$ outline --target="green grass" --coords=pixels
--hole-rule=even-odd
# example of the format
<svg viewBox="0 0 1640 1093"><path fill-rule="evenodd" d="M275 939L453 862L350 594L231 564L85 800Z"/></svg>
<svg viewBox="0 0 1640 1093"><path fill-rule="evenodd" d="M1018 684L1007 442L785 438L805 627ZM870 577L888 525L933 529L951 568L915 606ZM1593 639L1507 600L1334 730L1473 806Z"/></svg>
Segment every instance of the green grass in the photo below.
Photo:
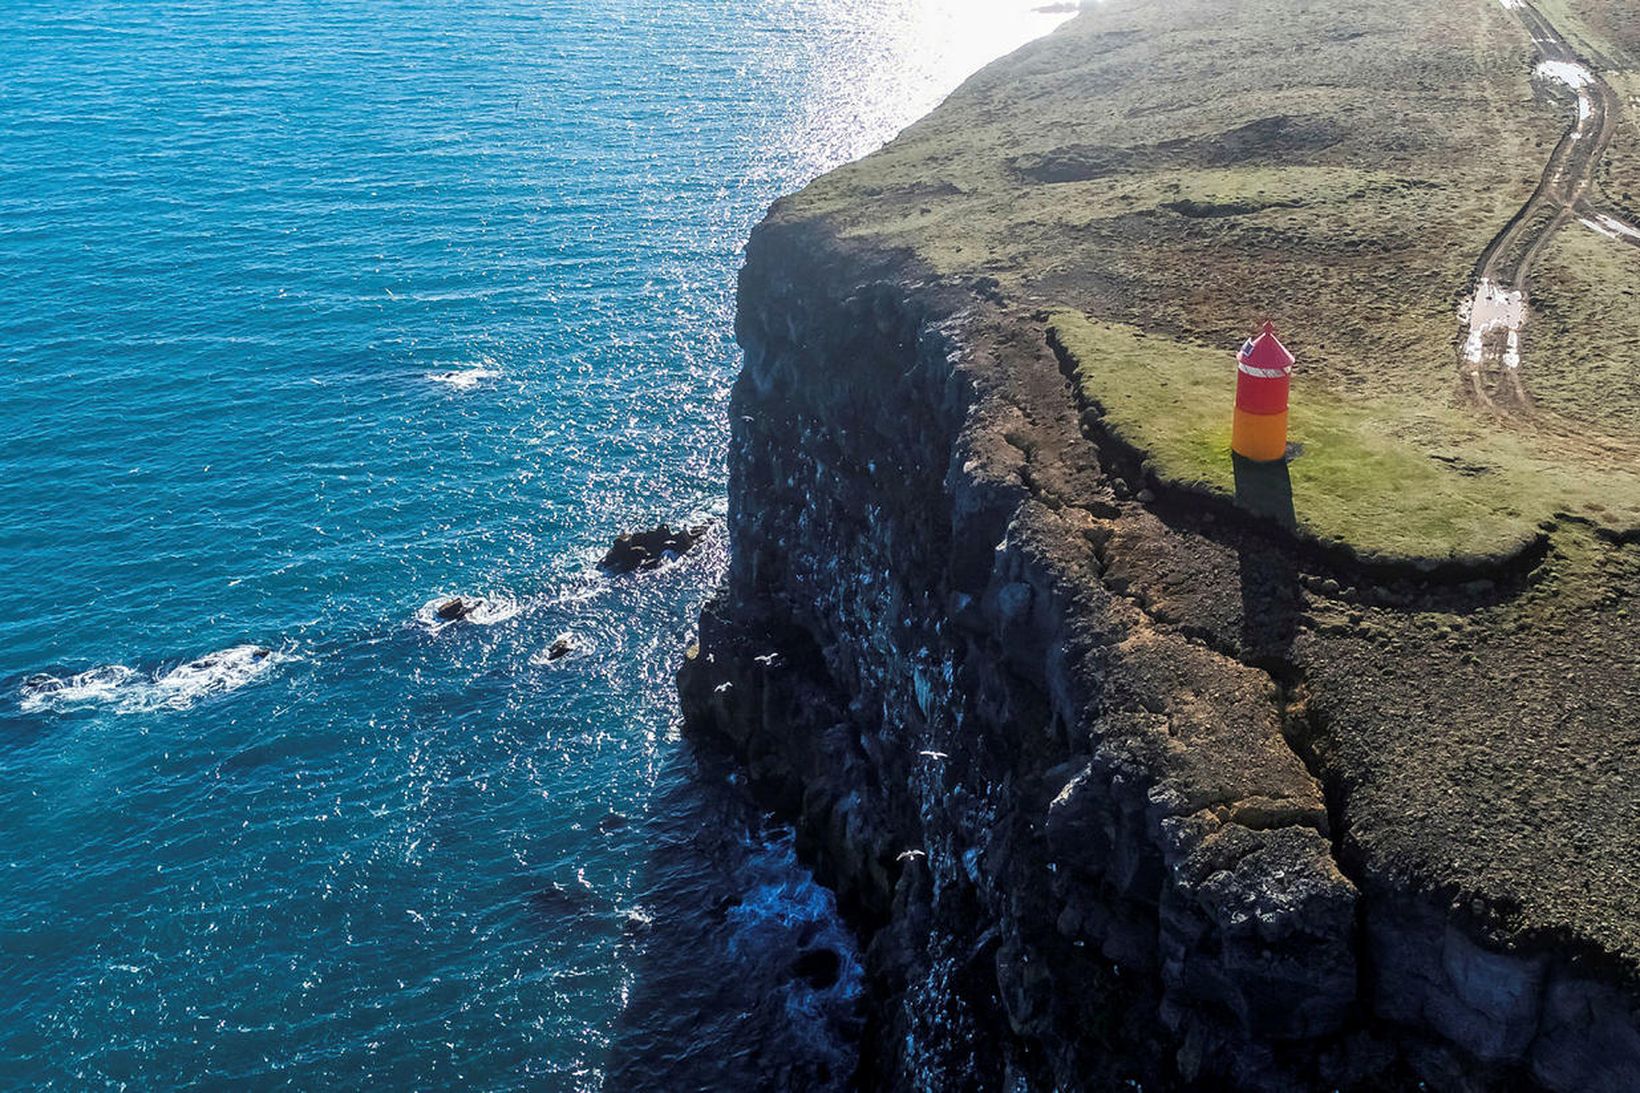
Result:
<svg viewBox="0 0 1640 1093"><path fill-rule="evenodd" d="M1631 527L1640 517L1640 480L1625 470L1588 474L1563 465L1538 448L1539 439L1491 426L1457 403L1358 400L1335 395L1298 369L1292 397L1290 440L1303 446L1302 454L1284 466L1260 467L1233 462L1228 445L1235 379L1233 344L1211 349L1064 311L1052 317L1050 333L1075 364L1077 382L1111 434L1142 457L1148 475L1165 487L1204 490L1291 525L1304 537L1378 561L1429 566L1452 562L1475 564L1506 560L1535 540L1542 524L1567 511L1604 523ZM1290 489L1290 515L1282 511Z"/></svg>
<svg viewBox="0 0 1640 1093"><path fill-rule="evenodd" d="M1390 388L1417 402L1446 392L1455 370L1456 310L1482 249L1529 197L1567 120L1566 104L1537 103L1530 79L1534 49L1518 20L1493 0L1366 0L1348 5L1295 5L1286 0L1201 0L1185 9L1148 0L1107 0L996 68L979 73L937 110L878 153L826 176L781 207L783 218L825 218L841 235L912 254L945 279L994 278L1010 300L1061 306L1205 343L1229 339L1263 316L1313 333L1304 355L1310 369L1340 391ZM1085 167L1045 174L1045 163Z"/></svg>
<svg viewBox="0 0 1640 1093"><path fill-rule="evenodd" d="M1621 65L1628 61L1629 47L1634 44L1640 24L1632 10L1631 0L1534 0L1540 9L1583 55L1595 54L1607 63Z"/></svg>
<svg viewBox="0 0 1640 1093"><path fill-rule="evenodd" d="M1623 107L1619 113L1617 130L1597 173L1598 192L1594 196L1596 204L1607 205L1632 222L1640 220L1640 113L1633 104L1640 99L1640 72L1624 71L1604 74L1623 102Z"/></svg>
<svg viewBox="0 0 1640 1093"><path fill-rule="evenodd" d="M1527 328L1524 360L1528 385L1539 409L1587 425L1609 437L1640 436L1640 250L1597 234L1574 220L1566 225L1540 256L1533 282L1534 322Z"/></svg>

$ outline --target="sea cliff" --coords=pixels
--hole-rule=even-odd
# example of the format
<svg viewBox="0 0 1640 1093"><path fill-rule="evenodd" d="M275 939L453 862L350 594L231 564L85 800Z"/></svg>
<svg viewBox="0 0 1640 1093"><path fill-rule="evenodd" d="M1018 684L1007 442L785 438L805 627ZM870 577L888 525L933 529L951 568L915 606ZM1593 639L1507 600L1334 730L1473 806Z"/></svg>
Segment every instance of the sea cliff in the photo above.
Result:
<svg viewBox="0 0 1640 1093"><path fill-rule="evenodd" d="M1049 331L1050 307L1119 297L1108 269L1033 271L1008 258L955 261L957 226L873 228L882 210L966 200L982 187L952 164L965 113L1006 104L1010 79L1039 88L1049 62L1143 41L1130 6L1117 5L990 69L872 165L777 205L749 242L736 327L746 360L731 401L729 571L679 677L687 731L733 750L767 804L797 824L801 847L862 931L872 992L862 1085L925 1088L1238 1088L1627 1089L1640 1071L1640 1046L1630 916L1633 791L1605 777L1635 727L1619 700L1636 678L1628 623L1610 597L1636 570L1631 546L1568 518L1530 558L1443 568L1359 566L1266 520L1171 489L1110 435ZM1605 676L1548 716L1558 692L1524 662L1598 664ZM1241 134L1245 156L1286 156L1289 125ZM1600 742L1502 728L1602 719ZM1056 185L1022 176L1007 141L972 152L1007 163L1018 186ZM1134 163L1142 154L1080 145L1080 161ZM909 170L918 144L938 150L925 177ZM1604 816L1577 811L1592 783ZM1488 680L1506 672L1518 688L1500 697Z"/></svg>

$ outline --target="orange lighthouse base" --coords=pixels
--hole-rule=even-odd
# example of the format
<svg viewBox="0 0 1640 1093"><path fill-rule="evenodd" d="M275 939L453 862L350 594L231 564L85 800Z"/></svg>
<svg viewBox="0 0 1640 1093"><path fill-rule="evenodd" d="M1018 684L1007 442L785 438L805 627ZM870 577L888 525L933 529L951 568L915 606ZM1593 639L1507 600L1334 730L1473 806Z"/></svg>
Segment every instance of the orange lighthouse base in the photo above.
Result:
<svg viewBox="0 0 1640 1093"><path fill-rule="evenodd" d="M1285 458L1287 441L1288 412L1284 410L1274 414L1254 414L1238 408L1234 413L1231 445L1233 452L1249 459L1262 462L1274 462Z"/></svg>
<svg viewBox="0 0 1640 1093"><path fill-rule="evenodd" d="M1287 442L1289 391L1294 357L1277 338L1273 323L1266 322L1258 335L1248 340L1237 354L1238 368L1231 447L1234 453L1246 459L1259 462L1275 462L1285 459Z"/></svg>

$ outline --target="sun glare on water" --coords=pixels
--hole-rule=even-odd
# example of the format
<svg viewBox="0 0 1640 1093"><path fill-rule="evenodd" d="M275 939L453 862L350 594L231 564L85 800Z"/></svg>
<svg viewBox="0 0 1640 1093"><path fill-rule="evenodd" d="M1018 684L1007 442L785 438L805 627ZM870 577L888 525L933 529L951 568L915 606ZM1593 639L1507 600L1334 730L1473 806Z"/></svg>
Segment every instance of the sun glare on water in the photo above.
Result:
<svg viewBox="0 0 1640 1093"><path fill-rule="evenodd" d="M828 24L838 38L856 44L844 57L832 51L821 65L802 55L806 47L801 39L793 42L793 64L807 79L834 81L836 86L805 97L814 105L792 136L790 146L806 152L808 173L817 174L874 151L885 139L928 112L980 68L1073 18L1075 7L1041 0L911 0L897 3L880 0L785 0L771 17L792 26Z"/></svg>

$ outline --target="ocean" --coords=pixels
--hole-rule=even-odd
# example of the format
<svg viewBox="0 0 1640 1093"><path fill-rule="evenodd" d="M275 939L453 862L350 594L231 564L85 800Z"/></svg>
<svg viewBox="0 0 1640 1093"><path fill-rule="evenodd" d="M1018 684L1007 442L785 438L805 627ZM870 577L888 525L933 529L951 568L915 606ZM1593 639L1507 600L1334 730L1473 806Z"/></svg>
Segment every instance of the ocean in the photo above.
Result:
<svg viewBox="0 0 1640 1093"><path fill-rule="evenodd" d="M0 1087L665 1088L841 1085L853 1064L862 989L857 945L779 825L747 803L732 769L679 739L672 675L722 566L727 391L737 368L731 313L741 243L773 198L886 141L984 63L1066 18L1008 0L688 0L684 2L48 0L7 6L0 60L0 994ZM614 535L662 520L713 524L703 546L655 572L610 579L596 565ZM471 619L445 625L433 608L452 594L480 600Z"/></svg>

